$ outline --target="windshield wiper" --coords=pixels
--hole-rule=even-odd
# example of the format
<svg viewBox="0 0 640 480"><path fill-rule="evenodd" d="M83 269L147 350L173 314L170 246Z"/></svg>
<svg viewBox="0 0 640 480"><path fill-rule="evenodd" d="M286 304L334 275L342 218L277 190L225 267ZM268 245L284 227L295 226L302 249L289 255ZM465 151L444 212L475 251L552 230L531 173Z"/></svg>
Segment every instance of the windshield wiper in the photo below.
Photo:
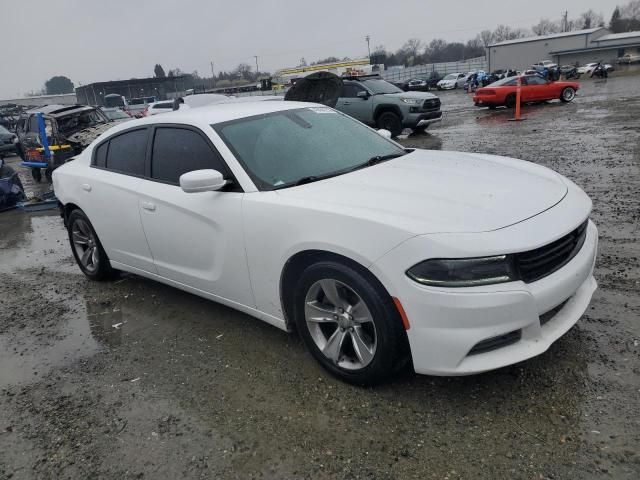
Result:
<svg viewBox="0 0 640 480"><path fill-rule="evenodd" d="M399 153L384 155L380 156L381 155L371 157L367 161L357 165L346 171L349 172L357 170L378 164L388 160L400 157L405 155L410 152L405 152Z"/></svg>

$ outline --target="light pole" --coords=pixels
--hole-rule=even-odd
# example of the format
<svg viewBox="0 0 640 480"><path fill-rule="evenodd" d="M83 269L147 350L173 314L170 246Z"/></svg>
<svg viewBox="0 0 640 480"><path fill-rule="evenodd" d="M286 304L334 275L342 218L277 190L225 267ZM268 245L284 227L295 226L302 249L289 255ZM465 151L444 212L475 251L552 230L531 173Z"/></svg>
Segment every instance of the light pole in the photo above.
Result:
<svg viewBox="0 0 640 480"><path fill-rule="evenodd" d="M258 56L254 55L255 60L256 64L256 79L257 77L259 72L258 61Z"/></svg>
<svg viewBox="0 0 640 480"><path fill-rule="evenodd" d="M215 79L214 66L214 62L212 61L210 62L212 74L212 88L215 88Z"/></svg>
<svg viewBox="0 0 640 480"><path fill-rule="evenodd" d="M367 42L368 54L369 61L371 62L370 42L370 37L368 34L365 38L366 42Z"/></svg>

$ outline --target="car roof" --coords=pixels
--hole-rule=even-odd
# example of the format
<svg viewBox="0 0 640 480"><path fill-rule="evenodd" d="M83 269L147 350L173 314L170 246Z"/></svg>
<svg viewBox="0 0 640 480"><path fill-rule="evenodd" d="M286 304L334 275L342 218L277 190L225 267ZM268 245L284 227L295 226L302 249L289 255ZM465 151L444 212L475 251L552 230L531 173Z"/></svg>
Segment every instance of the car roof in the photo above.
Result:
<svg viewBox="0 0 640 480"><path fill-rule="evenodd" d="M210 125L249 117L294 109L316 107L329 108L324 105L304 102L286 101L250 101L238 103L223 103L169 112L165 114L146 117L129 122L121 127L116 126L110 132L115 132L133 127L166 123L177 123L191 125Z"/></svg>

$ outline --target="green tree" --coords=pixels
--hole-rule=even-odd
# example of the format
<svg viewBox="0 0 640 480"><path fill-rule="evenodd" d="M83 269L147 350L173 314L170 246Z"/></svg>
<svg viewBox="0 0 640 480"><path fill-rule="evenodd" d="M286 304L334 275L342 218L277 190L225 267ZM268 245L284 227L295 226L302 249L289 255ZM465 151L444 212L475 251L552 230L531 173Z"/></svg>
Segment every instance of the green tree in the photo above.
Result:
<svg viewBox="0 0 640 480"><path fill-rule="evenodd" d="M45 82L45 88L46 94L52 95L57 94L62 94L73 93L75 88L73 83L68 77L64 76L54 76Z"/></svg>

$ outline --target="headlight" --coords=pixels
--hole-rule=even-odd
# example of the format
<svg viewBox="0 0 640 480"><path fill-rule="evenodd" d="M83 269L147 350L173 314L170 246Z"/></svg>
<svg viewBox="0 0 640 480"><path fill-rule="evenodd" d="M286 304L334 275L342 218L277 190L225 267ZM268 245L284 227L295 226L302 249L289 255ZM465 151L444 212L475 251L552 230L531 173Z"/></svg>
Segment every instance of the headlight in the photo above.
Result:
<svg viewBox="0 0 640 480"><path fill-rule="evenodd" d="M467 287L502 283L517 280L517 276L510 256L505 255L486 257L462 259L431 259L420 263L407 270L406 274L415 281L424 285L446 287Z"/></svg>
<svg viewBox="0 0 640 480"><path fill-rule="evenodd" d="M419 105L421 104L423 100L422 99L408 98L401 98L401 102L402 101L407 104L412 105Z"/></svg>

